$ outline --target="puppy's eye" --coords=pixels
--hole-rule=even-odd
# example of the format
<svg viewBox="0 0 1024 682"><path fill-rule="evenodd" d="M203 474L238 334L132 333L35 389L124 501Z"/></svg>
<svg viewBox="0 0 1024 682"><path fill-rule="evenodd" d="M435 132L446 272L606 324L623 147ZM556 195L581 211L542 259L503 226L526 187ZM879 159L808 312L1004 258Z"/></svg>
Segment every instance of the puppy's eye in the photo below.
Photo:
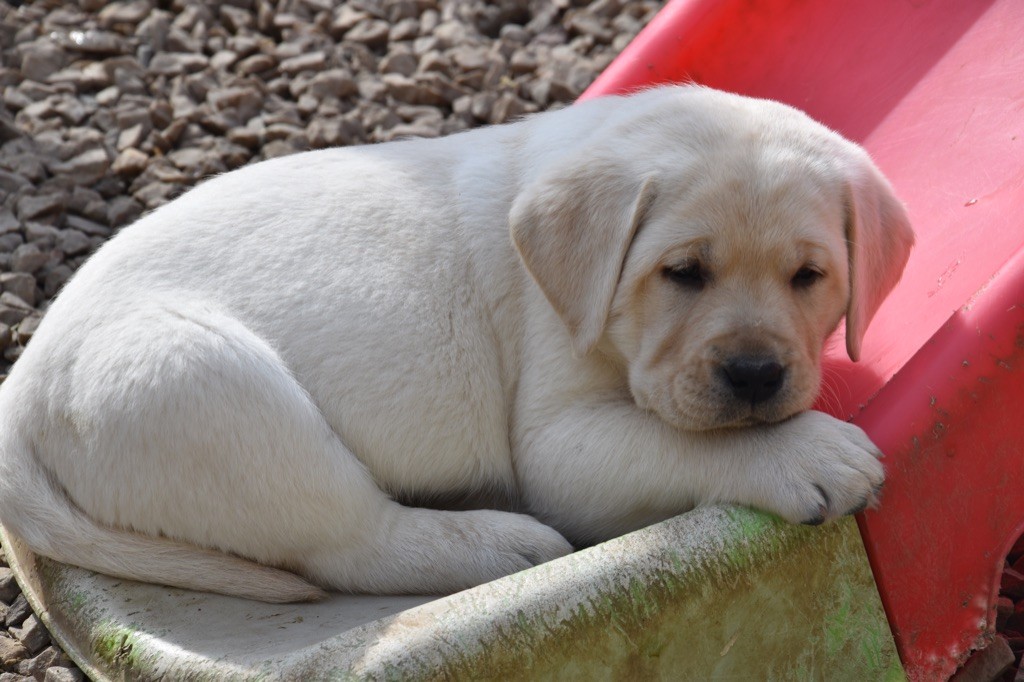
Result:
<svg viewBox="0 0 1024 682"><path fill-rule="evenodd" d="M798 270L791 280L791 284L794 288L801 289L809 288L819 281L823 277L823 273L811 267L804 266Z"/></svg>
<svg viewBox="0 0 1024 682"><path fill-rule="evenodd" d="M699 263L693 262L681 266L669 267L665 267L663 271L664 276L676 284L685 288L697 290L703 289L708 280L708 273L701 267Z"/></svg>

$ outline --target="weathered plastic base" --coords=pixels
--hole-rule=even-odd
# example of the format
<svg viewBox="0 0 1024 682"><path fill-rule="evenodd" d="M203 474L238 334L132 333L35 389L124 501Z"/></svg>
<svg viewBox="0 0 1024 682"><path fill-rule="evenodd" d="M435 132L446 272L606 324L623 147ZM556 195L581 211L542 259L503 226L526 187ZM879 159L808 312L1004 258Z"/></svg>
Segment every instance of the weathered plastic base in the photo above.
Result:
<svg viewBox="0 0 1024 682"><path fill-rule="evenodd" d="M9 560L30 601L55 638L93 679L346 679L734 679L793 680L820 679L892 680L904 678L857 528L851 518L817 528L793 527L753 511L711 506L504 579L445 598L336 596L318 605L273 605L115 580L33 556L13 535L2 533Z"/></svg>

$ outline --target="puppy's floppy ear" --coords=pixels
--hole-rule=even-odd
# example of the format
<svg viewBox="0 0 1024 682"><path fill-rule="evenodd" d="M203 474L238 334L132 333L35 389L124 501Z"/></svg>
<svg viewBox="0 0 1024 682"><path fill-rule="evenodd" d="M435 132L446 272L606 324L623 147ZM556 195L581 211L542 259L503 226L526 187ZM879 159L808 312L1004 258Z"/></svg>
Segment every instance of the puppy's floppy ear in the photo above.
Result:
<svg viewBox="0 0 1024 682"><path fill-rule="evenodd" d="M850 295L846 317L846 346L849 357L855 362L859 359L862 340L868 325L883 301L900 279L914 242L914 235L903 206L895 196L889 183L865 156L854 170L848 185L846 234L849 255Z"/></svg>
<svg viewBox="0 0 1024 682"><path fill-rule="evenodd" d="M621 163L608 159L599 160L589 156L585 159L573 159L573 164L562 164L526 186L513 203L510 214L511 237L525 266L568 329L575 354L583 356L594 347L603 333L626 255L635 233L654 197L653 180L629 175Z"/></svg>

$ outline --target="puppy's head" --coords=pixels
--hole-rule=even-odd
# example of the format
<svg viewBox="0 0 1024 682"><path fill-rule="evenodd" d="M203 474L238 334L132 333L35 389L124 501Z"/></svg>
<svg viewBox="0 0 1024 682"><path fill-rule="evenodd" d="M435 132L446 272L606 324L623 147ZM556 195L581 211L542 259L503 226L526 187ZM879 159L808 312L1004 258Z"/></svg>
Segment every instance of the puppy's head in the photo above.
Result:
<svg viewBox="0 0 1024 682"><path fill-rule="evenodd" d="M528 186L515 201L511 216L512 236L525 265L567 327L575 353L582 355L596 348L623 362L635 402L682 429L710 429L779 421L810 407L819 389L821 349L826 338L846 315L848 354L856 361L867 323L901 275L914 239L902 207L863 150L786 106L697 88L673 88L636 97L635 111L608 125L597 144L562 161Z"/></svg>

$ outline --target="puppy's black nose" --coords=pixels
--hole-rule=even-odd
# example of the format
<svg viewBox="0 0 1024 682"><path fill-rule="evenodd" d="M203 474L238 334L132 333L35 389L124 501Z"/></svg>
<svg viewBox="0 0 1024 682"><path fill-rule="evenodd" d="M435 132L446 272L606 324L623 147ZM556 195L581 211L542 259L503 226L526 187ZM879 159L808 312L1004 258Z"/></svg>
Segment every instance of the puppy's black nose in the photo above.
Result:
<svg viewBox="0 0 1024 682"><path fill-rule="evenodd" d="M754 357L739 357L730 360L722 364L721 371L727 384L735 397L746 402L755 403L762 402L769 399L777 393L784 381L785 369L777 362L770 359Z"/></svg>

